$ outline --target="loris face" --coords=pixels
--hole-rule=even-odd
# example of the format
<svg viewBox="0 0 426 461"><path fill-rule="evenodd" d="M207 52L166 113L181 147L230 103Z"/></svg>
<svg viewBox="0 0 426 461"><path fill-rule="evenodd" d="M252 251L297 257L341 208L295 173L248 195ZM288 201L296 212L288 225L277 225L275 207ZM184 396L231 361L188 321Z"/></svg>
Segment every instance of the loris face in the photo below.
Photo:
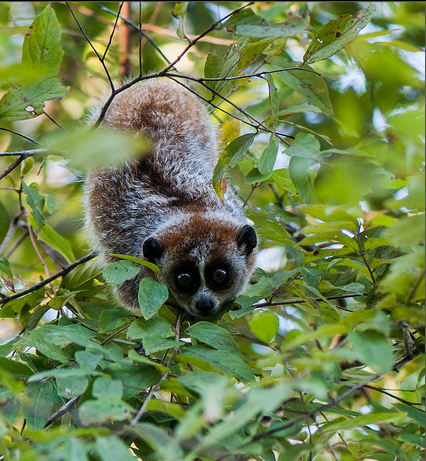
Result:
<svg viewBox="0 0 426 461"><path fill-rule="evenodd" d="M211 225L203 229L193 223L191 227L197 231L192 233L188 228L163 233L157 237L150 237L144 242L143 249L144 257L158 266L160 270L157 279L168 287L171 303L195 317L204 317L213 315L220 311L223 306L236 298L245 288L254 267L254 249L257 243L254 229L247 224L240 229L229 228L222 226L218 229Z"/></svg>

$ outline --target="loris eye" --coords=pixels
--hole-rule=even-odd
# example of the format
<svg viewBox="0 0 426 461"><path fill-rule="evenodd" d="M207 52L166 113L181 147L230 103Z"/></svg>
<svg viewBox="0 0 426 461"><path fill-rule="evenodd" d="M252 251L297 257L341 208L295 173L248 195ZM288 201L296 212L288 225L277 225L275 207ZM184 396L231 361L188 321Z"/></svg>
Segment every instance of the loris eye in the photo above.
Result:
<svg viewBox="0 0 426 461"><path fill-rule="evenodd" d="M183 273L177 276L177 282L180 288L184 289L188 289L192 286L193 282L193 281L192 277L188 274L187 273Z"/></svg>
<svg viewBox="0 0 426 461"><path fill-rule="evenodd" d="M215 290L219 290L226 289L230 280L230 271L227 265L214 265L207 268L205 273L207 285L211 288Z"/></svg>
<svg viewBox="0 0 426 461"><path fill-rule="evenodd" d="M217 269L213 272L212 277L213 281L219 284L222 284L227 278L227 271L224 269Z"/></svg>
<svg viewBox="0 0 426 461"><path fill-rule="evenodd" d="M198 272L195 268L183 266L176 269L174 273L174 280L175 288L178 292L186 294L194 294L197 290L200 284L200 277Z"/></svg>

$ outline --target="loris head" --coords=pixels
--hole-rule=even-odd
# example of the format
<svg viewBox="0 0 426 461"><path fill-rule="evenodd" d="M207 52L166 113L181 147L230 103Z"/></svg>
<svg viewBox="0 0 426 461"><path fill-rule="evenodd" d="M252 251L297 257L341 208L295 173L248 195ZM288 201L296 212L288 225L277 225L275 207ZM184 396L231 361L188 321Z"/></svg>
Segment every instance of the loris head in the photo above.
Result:
<svg viewBox="0 0 426 461"><path fill-rule="evenodd" d="M168 226L146 240L143 245L143 254L146 259L156 264L160 270L157 279L168 287L170 298L170 302L194 317L204 317L213 315L219 312L223 306L232 301L244 291L254 267L255 257L254 252L257 242L255 230L249 225L238 226L218 220L204 219L196 216L184 225L174 226Z"/></svg>

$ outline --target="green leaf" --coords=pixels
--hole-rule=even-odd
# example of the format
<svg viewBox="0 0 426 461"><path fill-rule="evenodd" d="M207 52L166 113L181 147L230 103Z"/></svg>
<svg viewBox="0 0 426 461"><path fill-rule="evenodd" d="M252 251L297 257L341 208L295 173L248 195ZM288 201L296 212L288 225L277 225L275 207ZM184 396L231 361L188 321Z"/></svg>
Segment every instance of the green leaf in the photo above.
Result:
<svg viewBox="0 0 426 461"><path fill-rule="evenodd" d="M185 38L184 27L185 16L189 5L189 2L177 2L174 7L173 10L173 16L179 20L179 24L177 30L177 35L181 38Z"/></svg>
<svg viewBox="0 0 426 461"><path fill-rule="evenodd" d="M25 364L21 362L3 357L0 357L0 371L5 372L11 375L15 375L19 377L27 377L32 375L33 371Z"/></svg>
<svg viewBox="0 0 426 461"><path fill-rule="evenodd" d="M239 356L241 355L239 350L232 336L228 331L221 327L205 321L200 321L189 327L186 331L189 335L192 338L202 342L218 350L226 351Z"/></svg>
<svg viewBox="0 0 426 461"><path fill-rule="evenodd" d="M147 277L141 280L139 289L138 298L139 306L140 306L143 317L147 320L156 315L161 306L167 301L169 295L167 287L163 284L159 282L152 278Z"/></svg>
<svg viewBox="0 0 426 461"><path fill-rule="evenodd" d="M52 345L63 346L72 343L74 343L80 346L88 348L96 348L97 344L89 339L96 337L97 333L81 325L74 324L66 325L60 325L46 324L32 331L28 334L23 336L20 341L25 344L29 341L41 339ZM27 343L30 347L33 344Z"/></svg>
<svg viewBox="0 0 426 461"><path fill-rule="evenodd" d="M195 372L188 373L179 377L178 380L182 385L201 395L205 395L207 396L209 392L209 388L225 388L229 383L227 378L219 374L211 372L199 371L193 371Z"/></svg>
<svg viewBox="0 0 426 461"><path fill-rule="evenodd" d="M366 8L357 12L355 17L349 14L341 16L339 18L330 21L320 28L313 38L303 58L304 63L307 62L311 63L326 59L333 55L354 40L362 29L366 26L373 16L375 11L375 5L368 5Z"/></svg>
<svg viewBox="0 0 426 461"><path fill-rule="evenodd" d="M119 285L127 280L130 280L140 273L140 268L135 266L131 261L118 261L107 265L102 272L106 282L112 285Z"/></svg>
<svg viewBox="0 0 426 461"><path fill-rule="evenodd" d="M106 377L100 376L95 380L93 385L92 394L95 398L107 400L114 397L121 398L123 393L123 386L122 381L118 380L114 380Z"/></svg>
<svg viewBox="0 0 426 461"><path fill-rule="evenodd" d="M270 116L264 121L269 121L273 119L278 119L285 116L290 115L308 112L321 113L321 110L317 107L312 105L303 104L299 105L291 106L285 109L283 109L277 112L272 116Z"/></svg>
<svg viewBox="0 0 426 461"><path fill-rule="evenodd" d="M108 130L101 127L95 130L88 128L82 129L80 128L69 131L54 131L47 133L44 139L47 149L72 161L82 170L86 170L90 168L102 167L106 165L112 166L117 165L136 157L141 157L147 153L148 144L147 139L142 134L136 137L132 134L123 130Z"/></svg>
<svg viewBox="0 0 426 461"><path fill-rule="evenodd" d="M339 313L336 308L329 304L323 304L319 306L319 309L321 316L325 322L334 323L338 323L341 319Z"/></svg>
<svg viewBox="0 0 426 461"><path fill-rule="evenodd" d="M233 376L244 382L249 382L253 380L253 371L243 360L232 353L224 351L209 349L203 346L192 346L188 348L181 354L176 357L176 360L184 362L186 357L198 359L203 361L217 369L221 370L230 376Z"/></svg>
<svg viewBox="0 0 426 461"><path fill-rule="evenodd" d="M252 388L249 393L246 402L238 408L235 412L231 414L222 422L212 427L208 433L203 438L199 448L205 448L218 442L217 441L231 436L244 427L258 414L263 414L274 411L290 394L290 386L286 383L280 383L272 387L264 389Z"/></svg>
<svg viewBox="0 0 426 461"><path fill-rule="evenodd" d="M5 286L7 290L7 291L11 291L13 292L15 291L14 287L12 270L9 262L6 257L2 257L1 259L0 257L0 287Z"/></svg>
<svg viewBox="0 0 426 461"><path fill-rule="evenodd" d="M31 429L39 429L43 428L51 414L53 413L54 397L54 387L53 382L50 380L43 382L38 382L30 383L26 388L24 392L24 398L22 405L22 410L28 425Z"/></svg>
<svg viewBox="0 0 426 461"><path fill-rule="evenodd" d="M223 80L212 81L208 81L208 87L216 92L220 92L228 83L226 80L227 77L233 76L236 67L240 60L241 54L238 45L228 47L227 53L217 55L209 53L206 59L204 70L204 76L207 78L218 79L218 78Z"/></svg>
<svg viewBox="0 0 426 461"><path fill-rule="evenodd" d="M316 106L329 115L333 115L333 108L330 99L327 85L324 79L315 73L308 70L313 70L308 66L302 66L302 70L284 71L278 73L279 78L288 86L299 93L310 103ZM275 69L288 67L288 61L282 61L280 57L273 60ZM280 67L275 66L277 63Z"/></svg>
<svg viewBox="0 0 426 461"><path fill-rule="evenodd" d="M147 320L143 318L139 318L134 321L129 328L127 334L130 339L143 339L154 334L166 338L173 336L171 325L164 318L156 316Z"/></svg>
<svg viewBox="0 0 426 461"><path fill-rule="evenodd" d="M109 396L108 399L89 400L84 402L79 409L78 413L82 424L86 426L98 423L105 423L113 421L122 421L130 418L133 412L133 408L128 404L119 398Z"/></svg>
<svg viewBox="0 0 426 461"><path fill-rule="evenodd" d="M290 146L285 150L285 154L291 157L295 156L307 158L312 159L319 159L320 155L320 145L317 139L311 134L299 133L296 137L291 146Z"/></svg>
<svg viewBox="0 0 426 461"><path fill-rule="evenodd" d="M63 52L61 45L61 29L54 11L49 4L34 20L25 36L22 51L22 66L27 70L31 70L37 77L42 75L57 74L62 60Z"/></svg>
<svg viewBox="0 0 426 461"><path fill-rule="evenodd" d="M163 337L155 334L151 334L143 339L142 341L145 353L149 355L157 352L166 350L176 348L182 345L182 343L170 339L166 339Z"/></svg>
<svg viewBox="0 0 426 461"><path fill-rule="evenodd" d="M22 183L22 188L26 198L29 208L31 208L31 215L39 227L45 223L45 218L43 212L45 201L44 197L41 196L37 188L37 184L33 183L28 186L23 180Z"/></svg>
<svg viewBox="0 0 426 461"><path fill-rule="evenodd" d="M9 229L10 221L8 211L0 199L0 242L4 242L3 241L6 236Z"/></svg>
<svg viewBox="0 0 426 461"><path fill-rule="evenodd" d="M401 219L393 226L389 228L385 231L385 236L395 245L409 248L418 245L424 245L425 239L425 222L423 213L413 216L408 216Z"/></svg>
<svg viewBox="0 0 426 461"><path fill-rule="evenodd" d="M75 375L71 375L66 377L56 377L56 385L58 394L62 397L69 399L76 397L83 394L87 388L89 383L89 379L85 376Z"/></svg>
<svg viewBox="0 0 426 461"><path fill-rule="evenodd" d="M128 255L118 254L109 254L109 256L117 257L118 258L140 264L152 270L155 274L159 274L159 270L158 267L154 264L141 258L136 257Z"/></svg>
<svg viewBox="0 0 426 461"><path fill-rule="evenodd" d="M225 173L225 171L228 166L233 167L245 157L247 151L253 142L254 140L255 134L245 134L233 140L228 144L220 158L215 168L212 181L213 186L217 193L220 189L220 183Z"/></svg>
<svg viewBox="0 0 426 461"><path fill-rule="evenodd" d="M130 280L136 276L140 272L140 268L130 261L123 260L123 261L114 262L107 265L104 269L102 273L104 278L106 282L110 284L117 285L121 284L127 280Z"/></svg>
<svg viewBox="0 0 426 461"><path fill-rule="evenodd" d="M259 172L263 175L271 175L273 170L277 155L278 151L278 141L275 136L271 136L268 145L264 150L261 155L258 166Z"/></svg>
<svg viewBox="0 0 426 461"><path fill-rule="evenodd" d="M48 334L46 335L47 327L42 327L31 331L26 335L21 338L19 344L25 346L30 347L34 347L36 350L50 359L59 361L62 363L68 363L68 359L59 345L54 343L51 338Z"/></svg>
<svg viewBox="0 0 426 461"><path fill-rule="evenodd" d="M96 368L99 362L102 358L102 355L91 352L84 350L80 350L82 351L77 351L74 356L76 360L82 369L85 369L89 371L94 371Z"/></svg>
<svg viewBox="0 0 426 461"><path fill-rule="evenodd" d="M297 156L293 156L290 160L289 165L289 174L292 181L300 197L305 204L310 204L317 203L317 201L311 178L308 172L309 164L309 160L306 158Z"/></svg>
<svg viewBox="0 0 426 461"><path fill-rule="evenodd" d="M368 425L373 424L373 425L398 422L402 420L406 417L406 413L402 413L386 412L381 413L377 412L378 413L371 413L364 415L348 419L339 418L329 423L326 423L321 427L323 432L349 430Z"/></svg>
<svg viewBox="0 0 426 461"><path fill-rule="evenodd" d="M100 457L102 461L109 461L113 460L120 461L135 461L135 457L130 454L129 449L125 443L115 435L109 435L107 436L97 436L95 444L95 448Z"/></svg>
<svg viewBox="0 0 426 461"><path fill-rule="evenodd" d="M361 361L378 373L383 373L388 371L392 368L393 362L393 358L392 347L389 341L383 334L373 330L362 331L364 332L353 331L348 335L348 339L359 359Z"/></svg>
<svg viewBox="0 0 426 461"><path fill-rule="evenodd" d="M5 94L0 101L0 120L5 121L16 121L30 119L42 114L45 101L56 99L62 100L67 95L69 88L63 86L60 79L53 75L45 75L32 80L26 81L16 85Z"/></svg>
<svg viewBox="0 0 426 461"><path fill-rule="evenodd" d="M284 341L282 347L282 351L290 351L301 345L305 344L311 341L318 340L325 337L333 337L337 334L342 335L346 334L348 330L348 326L341 324L326 324L322 325L312 332L303 334L298 330L292 330L287 336L291 335L288 341Z"/></svg>
<svg viewBox="0 0 426 461"><path fill-rule="evenodd" d="M46 224L45 224L40 227L39 235L38 235L40 239L63 256L70 263L75 260L75 257L70 242L57 233L53 228Z"/></svg>
<svg viewBox="0 0 426 461"><path fill-rule="evenodd" d="M272 340L277 333L279 328L279 320L277 316L273 312L269 311L255 311L249 321L250 330L262 341L267 344Z"/></svg>
<svg viewBox="0 0 426 461"><path fill-rule="evenodd" d="M130 323L129 318L129 312L123 309L118 308L114 309L107 309L103 310L99 318L99 330L103 333L110 333L115 331L121 328L125 325Z"/></svg>
<svg viewBox="0 0 426 461"><path fill-rule="evenodd" d="M169 434L166 430L153 424L145 423L141 423L136 426L135 430L139 437L151 446L156 455L156 459L160 459L166 461L179 461L183 460L183 452L176 440L172 437Z"/></svg>
<svg viewBox="0 0 426 461"><path fill-rule="evenodd" d="M425 429L425 412L419 409L412 407L411 406L399 403L397 403L393 405L399 410L404 413L409 414L407 415L417 423L421 428Z"/></svg>
<svg viewBox="0 0 426 461"><path fill-rule="evenodd" d="M251 133L245 134L235 139L229 143L225 149L224 153L227 159L229 159L229 164L231 167L235 167L239 161L243 159L254 140L255 135Z"/></svg>
<svg viewBox="0 0 426 461"><path fill-rule="evenodd" d="M28 382L35 382L43 380L53 377L56 379L68 379L85 377L91 375L99 375L101 372L96 372L90 371L77 367L65 367L61 368L55 368L39 372L32 375L28 380Z"/></svg>
<svg viewBox="0 0 426 461"><path fill-rule="evenodd" d="M264 20L263 19L261 24L236 24L235 31L237 35L242 35L255 38L269 38L273 39L287 37L293 37L304 31L308 25L306 19L295 15L289 12L287 19L284 23L276 24L271 24Z"/></svg>

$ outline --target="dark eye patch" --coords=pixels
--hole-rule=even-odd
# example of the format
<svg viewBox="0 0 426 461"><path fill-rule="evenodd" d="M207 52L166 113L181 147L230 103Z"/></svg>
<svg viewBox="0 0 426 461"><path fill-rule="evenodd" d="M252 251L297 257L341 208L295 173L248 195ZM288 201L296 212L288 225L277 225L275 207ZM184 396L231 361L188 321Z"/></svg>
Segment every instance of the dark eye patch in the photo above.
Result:
<svg viewBox="0 0 426 461"><path fill-rule="evenodd" d="M231 271L229 265L225 263L216 263L207 267L205 271L205 277L207 286L215 290L219 291L228 288L231 277Z"/></svg>
<svg viewBox="0 0 426 461"><path fill-rule="evenodd" d="M185 294L194 294L198 291L200 284L200 276L197 268L193 264L189 263L185 263L175 268L174 273L174 282L176 291Z"/></svg>

